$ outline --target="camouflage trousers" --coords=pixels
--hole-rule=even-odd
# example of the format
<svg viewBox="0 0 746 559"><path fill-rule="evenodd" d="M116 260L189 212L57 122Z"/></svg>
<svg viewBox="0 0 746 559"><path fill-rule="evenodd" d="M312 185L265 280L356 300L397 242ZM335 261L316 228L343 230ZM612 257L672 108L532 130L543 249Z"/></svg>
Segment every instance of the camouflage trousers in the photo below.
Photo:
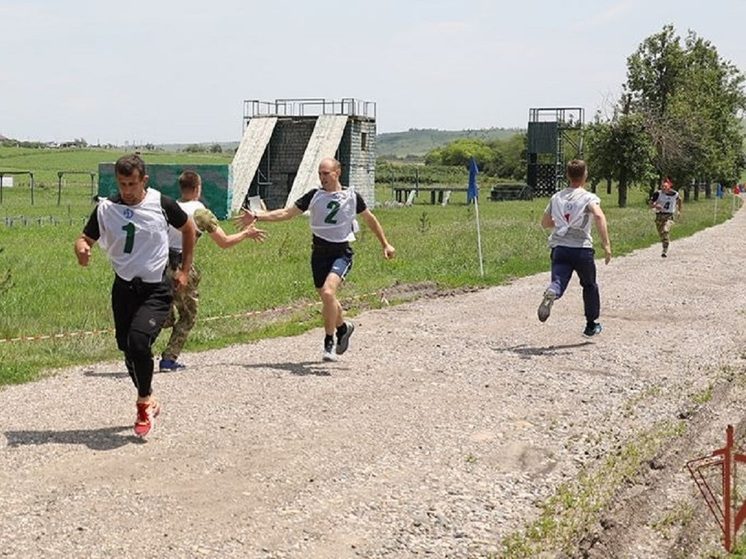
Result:
<svg viewBox="0 0 746 559"><path fill-rule="evenodd" d="M181 353L190 332L194 326L197 314L199 297L198 288L201 278L200 272L193 266L190 270L186 288L182 290L174 290L173 301L169 314L162 328L172 328L171 334L162 355L163 359L176 359ZM166 274L171 281L176 268L168 267Z"/></svg>
<svg viewBox="0 0 746 559"><path fill-rule="evenodd" d="M663 213L657 213L655 219L656 228L663 247L664 252L667 250L670 242L670 232L674 223L673 214Z"/></svg>

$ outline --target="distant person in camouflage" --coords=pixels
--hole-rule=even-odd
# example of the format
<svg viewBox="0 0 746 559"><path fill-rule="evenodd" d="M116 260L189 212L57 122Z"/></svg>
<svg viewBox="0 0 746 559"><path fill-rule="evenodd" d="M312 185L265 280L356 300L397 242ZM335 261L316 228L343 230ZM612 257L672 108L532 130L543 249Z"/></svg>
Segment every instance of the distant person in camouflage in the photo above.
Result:
<svg viewBox="0 0 746 559"><path fill-rule="evenodd" d="M266 236L265 232L252 226L230 235L226 234L220 225L216 217L200 200L202 185L201 178L197 172L185 171L178 179L181 193L181 197L177 202L184 212L192 218L195 223L198 237L203 233L207 233L220 248L227 249L249 238L262 243ZM186 289L175 294L169 315L163 328L172 327L172 331L159 364L159 371L174 371L186 367L177 360L195 323L199 299L198 288L201 278L199 270L194 265L190 267ZM169 263L166 275L171 276L181 270L182 255L181 248L181 239L176 230L169 229Z"/></svg>
<svg viewBox="0 0 746 559"><path fill-rule="evenodd" d="M662 250L661 257L666 258L670 242L670 233L676 214L681 215L683 203L679 193L673 189L673 184L670 178L666 177L663 181L660 189L653 194L650 201L650 207L655 210L655 222L657 231L662 244Z"/></svg>

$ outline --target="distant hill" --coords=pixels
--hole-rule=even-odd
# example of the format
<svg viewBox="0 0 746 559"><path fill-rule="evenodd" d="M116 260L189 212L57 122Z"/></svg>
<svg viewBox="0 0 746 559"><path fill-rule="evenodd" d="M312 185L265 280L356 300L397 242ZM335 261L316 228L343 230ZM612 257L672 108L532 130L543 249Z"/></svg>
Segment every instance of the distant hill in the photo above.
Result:
<svg viewBox="0 0 746 559"><path fill-rule="evenodd" d="M190 146L201 146L206 152L216 143L220 145L223 152L226 153L231 152L236 150L239 144L238 140L229 142L205 142L181 143L159 144L155 146L158 150L169 152L179 152L183 151Z"/></svg>
<svg viewBox="0 0 746 559"><path fill-rule="evenodd" d="M401 132L386 133L378 134L376 138L376 152L378 157L387 157L404 158L409 157L422 158L432 149L445 145L454 140L466 137L486 140L503 139L526 131L522 129L488 128L489 129L459 130L413 129ZM156 145L158 149L168 152L180 152L190 145L199 145L207 151L215 143L219 143L224 153L230 153L238 147L239 142L203 142L192 144L181 144L177 143Z"/></svg>
<svg viewBox="0 0 746 559"><path fill-rule="evenodd" d="M413 129L403 132L386 133L378 134L376 138L376 152L379 157L392 157L405 158L409 156L423 157L428 152L433 149L447 144L459 138L476 138L486 140L503 139L521 133L525 133L524 129L487 128L489 129L459 130Z"/></svg>

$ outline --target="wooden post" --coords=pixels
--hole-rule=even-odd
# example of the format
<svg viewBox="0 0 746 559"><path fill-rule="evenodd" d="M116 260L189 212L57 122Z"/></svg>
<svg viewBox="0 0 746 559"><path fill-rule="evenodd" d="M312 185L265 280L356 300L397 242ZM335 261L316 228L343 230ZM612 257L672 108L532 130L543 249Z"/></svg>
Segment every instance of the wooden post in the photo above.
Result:
<svg viewBox="0 0 746 559"><path fill-rule="evenodd" d="M63 172L59 171L61 172L58 172L58 192L57 205L60 206L61 200L61 196L62 182Z"/></svg>

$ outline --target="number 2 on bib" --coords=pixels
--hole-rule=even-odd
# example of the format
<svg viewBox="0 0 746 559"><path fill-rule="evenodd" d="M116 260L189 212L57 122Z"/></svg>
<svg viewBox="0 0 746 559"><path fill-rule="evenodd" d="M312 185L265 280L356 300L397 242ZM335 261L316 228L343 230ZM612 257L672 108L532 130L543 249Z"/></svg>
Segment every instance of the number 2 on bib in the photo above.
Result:
<svg viewBox="0 0 746 559"><path fill-rule="evenodd" d="M330 210L325 219L324 220L325 223L333 224L337 224L336 215L340 208L340 204L335 201L330 201L327 205L327 209Z"/></svg>

